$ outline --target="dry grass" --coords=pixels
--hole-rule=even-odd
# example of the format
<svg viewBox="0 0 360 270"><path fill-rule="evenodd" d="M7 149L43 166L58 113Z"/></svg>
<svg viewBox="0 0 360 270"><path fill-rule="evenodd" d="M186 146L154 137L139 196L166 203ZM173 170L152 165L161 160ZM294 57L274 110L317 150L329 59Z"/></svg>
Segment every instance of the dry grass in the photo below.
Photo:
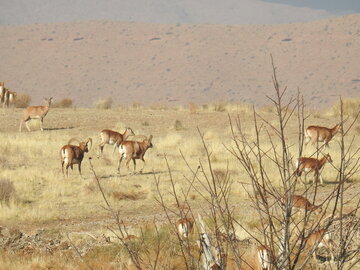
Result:
<svg viewBox="0 0 360 270"><path fill-rule="evenodd" d="M14 199L16 196L16 190L14 185L13 182L7 179L0 179L0 201L2 206L5 202L6 205L9 205L11 199Z"/></svg>
<svg viewBox="0 0 360 270"><path fill-rule="evenodd" d="M99 100L95 102L95 107L98 109L103 109L108 110L106 109L111 109L111 108L113 104L113 99L110 97L106 98L104 98Z"/></svg>
<svg viewBox="0 0 360 270"><path fill-rule="evenodd" d="M129 125L138 134L154 134L154 147L146 153L144 174L126 174L126 168L119 177L117 171L118 153L113 155L111 146L105 147L103 158L91 160L113 207L119 210L125 220L142 218L151 222L154 216L162 211L155 201L157 193L152 172L160 179L160 187L166 203L170 205L174 203L166 165L163 157L166 153L175 183L175 187L179 194L185 194L190 183L183 177L191 177L185 161L181 158L180 150L192 169L196 169L200 161L206 169L205 151L196 127L204 133L204 139L210 153L214 172L217 178L223 179L228 168L232 182L230 201L236 207L248 207L247 191L250 182L245 173L224 146L233 146L228 121L228 115L212 111L203 111L190 115L188 110L173 110L163 111L141 109L132 111L116 109L105 110L89 109L77 109L75 118L73 109L53 109L48 113L43 126L50 129L43 131L17 133L18 124L22 111L15 109L15 113L5 118L0 135L0 148L2 169L0 173L0 178L11 181L19 199L16 205L2 208L0 218L4 226L19 226L27 230L31 230L40 226L48 229L59 228L65 231L76 230L81 227L97 230L112 222L106 211L100 206L104 205L88 163L87 157L97 155L97 145L100 141L99 132L104 128L114 128L121 132ZM70 138L77 136L94 138L94 146L86 156L82 167L84 180L79 177L76 166L67 180L62 177L60 166L59 150ZM52 260L39 255L26 263L21 257L17 259L27 266L10 268L9 260L4 266L10 269L41 269ZM238 211L239 219L253 232L257 232L258 221L257 216ZM290 121L288 141L292 153L296 158L297 148L296 144L297 136L296 121ZM335 179L337 170L328 163L322 174L326 185L321 190L326 190ZM240 115L243 127L249 140L254 141L253 121L247 116ZM276 167L269 158L264 158L263 163L269 170L269 177L276 183L280 183ZM189 202L194 211L204 203L204 198L192 190ZM328 150L334 161L333 166L339 166L339 153L337 143L333 142ZM55 260L52 264L61 269L79 269L79 261L73 258L69 266L65 266L59 261ZM205 193L200 181L207 181L199 176L199 181L195 182L194 187L201 192ZM179 120L186 129L174 130L174 119ZM270 142L262 134L262 148L270 149ZM304 156L310 156L315 150L309 145L305 150ZM246 238L247 234L239 227L236 234L241 238ZM272 121L272 113L261 111L264 117ZM325 124L332 125L335 119L322 119ZM98 260L93 261L94 265L106 257L98 253ZM95 115L103 121L93 121L89 115ZM354 130L348 135L347 141L359 131ZM307 121L316 124L317 118L311 117ZM102 269L111 269L107 262ZM138 161L138 171L143 163ZM360 144L359 135L355 143ZM355 184L360 180L354 177ZM146 121L150 125L142 125ZM69 225L64 228L63 223Z"/></svg>

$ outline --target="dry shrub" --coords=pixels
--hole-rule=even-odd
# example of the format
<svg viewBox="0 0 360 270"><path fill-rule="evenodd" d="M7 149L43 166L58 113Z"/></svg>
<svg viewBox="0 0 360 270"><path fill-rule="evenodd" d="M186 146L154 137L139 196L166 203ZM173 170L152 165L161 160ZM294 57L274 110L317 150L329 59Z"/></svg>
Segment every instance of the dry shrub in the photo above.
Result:
<svg viewBox="0 0 360 270"><path fill-rule="evenodd" d="M95 104L96 108L99 109L111 109L112 105L113 105L113 101L111 97L107 97L109 98L105 98L98 100Z"/></svg>
<svg viewBox="0 0 360 270"><path fill-rule="evenodd" d="M56 108L71 108L73 105L73 100L69 98L66 98L62 99L62 100L58 102L54 102L53 107Z"/></svg>
<svg viewBox="0 0 360 270"><path fill-rule="evenodd" d="M190 114L194 114L197 113L198 107L195 103L189 103L189 108Z"/></svg>
<svg viewBox="0 0 360 270"><path fill-rule="evenodd" d="M182 124L180 120L176 120L174 124L174 129L177 131L183 130L184 129Z"/></svg>
<svg viewBox="0 0 360 270"><path fill-rule="evenodd" d="M342 100L343 106L343 112L345 116L349 116L356 117L360 110L360 99L352 98L347 98L349 99L344 99ZM340 116L340 101L338 101L338 102L334 104L331 110L331 113L335 116Z"/></svg>
<svg viewBox="0 0 360 270"><path fill-rule="evenodd" d="M131 191L127 192L116 191L112 192L112 196L114 199L121 200L138 200L145 199L147 195L147 193L142 191Z"/></svg>
<svg viewBox="0 0 360 270"><path fill-rule="evenodd" d="M16 190L14 185L13 182L7 179L0 179L0 201L2 206L5 202L8 206L11 199L16 197Z"/></svg>
<svg viewBox="0 0 360 270"><path fill-rule="evenodd" d="M144 121L143 123L142 121L142 126L150 126L149 122L148 121Z"/></svg>
<svg viewBox="0 0 360 270"><path fill-rule="evenodd" d="M226 104L224 103L219 102L219 103L214 104L214 111L219 112L225 112L226 110Z"/></svg>
<svg viewBox="0 0 360 270"><path fill-rule="evenodd" d="M18 94L17 95L14 104L15 107L18 108L24 108L28 107L31 101L31 97L28 94L20 93Z"/></svg>

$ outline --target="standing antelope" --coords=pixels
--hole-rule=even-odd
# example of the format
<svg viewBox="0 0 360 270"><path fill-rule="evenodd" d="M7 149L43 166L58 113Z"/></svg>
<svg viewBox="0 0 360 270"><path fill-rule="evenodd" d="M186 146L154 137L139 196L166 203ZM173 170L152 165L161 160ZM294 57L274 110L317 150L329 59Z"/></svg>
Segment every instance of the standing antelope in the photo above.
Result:
<svg viewBox="0 0 360 270"><path fill-rule="evenodd" d="M132 136L135 135L132 129L128 127L127 127L124 133L122 134L118 132L107 129L102 130L100 134L101 138L101 142L99 145L99 156L103 154L103 149L106 143L107 144L114 145L117 147L119 147L120 143L124 141L126 141L127 138L132 135ZM115 152L115 148L114 146L114 150Z"/></svg>
<svg viewBox="0 0 360 270"><path fill-rule="evenodd" d="M27 107L24 111L24 115L20 122L19 132L20 130L20 133L22 128L22 124L24 121L29 132L31 131L29 126L28 123L31 119L40 119L40 127L42 132L43 130L43 120L44 118L47 114L50 108L51 104L53 98L52 97L48 99L44 98L44 101L47 102L47 106L33 106Z"/></svg>
<svg viewBox="0 0 360 270"><path fill-rule="evenodd" d="M328 145L329 141L333 138L333 136L337 134L340 128L340 124L338 124L332 128L328 128L319 126L311 126L307 127L305 134L305 145L306 145L311 141L313 146L314 145L318 142L324 142L325 146L330 146Z"/></svg>
<svg viewBox="0 0 360 270"><path fill-rule="evenodd" d="M14 104L17 94L18 93L8 90L10 89L5 88L3 104L3 107L7 107L7 108L11 105L9 104Z"/></svg>
<svg viewBox="0 0 360 270"><path fill-rule="evenodd" d="M268 248L263 245L258 245L255 249L253 248L250 250L242 254L241 269L246 270L270 270L271 262L270 256Z"/></svg>
<svg viewBox="0 0 360 270"><path fill-rule="evenodd" d="M306 181L306 174L310 172L314 172L314 182L316 181L319 176L320 180L320 181L323 186L323 179L320 173L320 171L327 161L328 162L332 163L333 162L330 155L328 154L319 159L306 157L300 157L297 161L296 168L297 166L296 172L297 176L301 176L302 172L305 172L305 183Z"/></svg>
<svg viewBox="0 0 360 270"><path fill-rule="evenodd" d="M192 231L193 229L194 224L194 220L190 218L182 218L176 221L176 227L181 238L187 238Z"/></svg>
<svg viewBox="0 0 360 270"><path fill-rule="evenodd" d="M90 138L85 142L80 140L76 138L73 138L69 140L68 144L63 146L60 151L61 164L62 168L62 172L65 178L64 167L66 168L66 176L67 178L69 176L68 171L69 166L73 171L73 164L78 164L78 168L80 176L82 177L81 170L81 164L84 157L84 153L88 152L91 149L92 143L92 139ZM79 142L79 146L73 145L71 145L72 141L76 141L75 140ZM88 145L90 142L90 149L89 149Z"/></svg>
<svg viewBox="0 0 360 270"><path fill-rule="evenodd" d="M317 248L326 247L329 251L331 255L331 259L334 261L333 247L332 242L331 235L327 230L323 229L320 230L315 232L314 232L307 237L306 236L305 243L305 247L307 248L314 249L313 255L315 262L316 260L316 252Z"/></svg>
<svg viewBox="0 0 360 270"><path fill-rule="evenodd" d="M143 162L143 167L140 171L141 174L144 168L145 164L144 156L146 152L148 149L153 147L152 140L152 135L150 135L149 138L145 138L142 142L134 141L124 141L120 144L119 148L120 158L118 164L118 172L120 175L120 167L122 159L125 158L126 160L126 166L129 171L129 164L130 160L133 160L134 166L134 173L136 169L136 159L141 159Z"/></svg>
<svg viewBox="0 0 360 270"><path fill-rule="evenodd" d="M0 82L0 98L1 102L3 105L4 107L4 102L7 90L5 87L5 83L4 82Z"/></svg>

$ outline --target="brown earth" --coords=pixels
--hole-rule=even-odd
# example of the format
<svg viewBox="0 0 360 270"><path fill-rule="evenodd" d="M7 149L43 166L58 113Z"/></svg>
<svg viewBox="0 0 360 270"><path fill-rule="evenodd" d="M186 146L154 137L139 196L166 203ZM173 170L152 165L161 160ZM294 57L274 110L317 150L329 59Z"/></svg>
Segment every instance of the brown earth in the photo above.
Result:
<svg viewBox="0 0 360 270"><path fill-rule="evenodd" d="M328 106L338 99L338 95L360 98L360 83L358 58L360 60L360 15L357 14L312 22L278 25L199 25L183 24L173 25L99 21L68 23L0 26L0 57L3 63L0 68L1 80L6 82L6 86L15 91L28 93L33 99L33 103L41 103L42 96L53 96L58 99L68 97L73 99L77 106L92 106L95 100L105 97L112 97L116 103L153 103L170 104L207 103L218 100L262 104L267 101L265 95L272 91L271 82L271 65L270 54L272 54L279 72L281 85L288 86L289 91L295 94L298 86L304 95L306 102L312 106Z"/></svg>

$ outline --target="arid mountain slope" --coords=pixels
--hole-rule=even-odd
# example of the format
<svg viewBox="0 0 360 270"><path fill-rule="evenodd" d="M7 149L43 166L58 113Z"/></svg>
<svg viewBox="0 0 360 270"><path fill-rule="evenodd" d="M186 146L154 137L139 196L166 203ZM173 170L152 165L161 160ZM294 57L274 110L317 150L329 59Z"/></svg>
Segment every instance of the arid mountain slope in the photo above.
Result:
<svg viewBox="0 0 360 270"><path fill-rule="evenodd" d="M15 91L29 93L33 98L34 103L40 103L43 96L53 96L57 98L71 97L78 106L91 106L98 98L112 96L115 102L124 103L139 102L143 103L186 104L190 102L203 103L218 101L250 102L261 105L266 102L265 94L272 93L271 67L270 54L273 55L281 84L295 94L298 86L305 97L306 102L312 106L327 106L335 101L340 94L346 97L360 97L360 15L347 16L313 22L281 25L194 25L186 24L168 25L101 21L36 25L0 26L0 56L2 63L0 70L0 80L6 81L6 85Z"/></svg>

